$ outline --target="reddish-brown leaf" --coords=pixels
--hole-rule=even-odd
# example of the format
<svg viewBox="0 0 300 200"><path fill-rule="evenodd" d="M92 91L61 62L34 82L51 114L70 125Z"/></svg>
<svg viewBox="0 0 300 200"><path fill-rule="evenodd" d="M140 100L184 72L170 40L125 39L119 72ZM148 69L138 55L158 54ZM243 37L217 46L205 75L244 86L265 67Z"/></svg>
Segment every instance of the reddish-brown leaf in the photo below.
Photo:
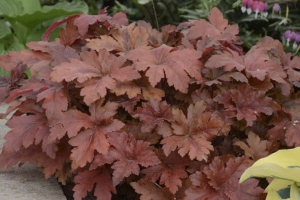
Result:
<svg viewBox="0 0 300 200"><path fill-rule="evenodd" d="M11 83L11 78L8 76L1 76L0 79L0 104L2 104L5 100L8 95Z"/></svg>
<svg viewBox="0 0 300 200"><path fill-rule="evenodd" d="M47 55L48 53L51 57L50 59L52 66L60 65L58 64L65 62L69 62L71 58L78 59L79 59L79 55L77 51L69 46L65 46L57 42L47 42L41 41L39 42L31 42L27 43L27 46L32 49L36 51L41 51L45 53Z"/></svg>
<svg viewBox="0 0 300 200"><path fill-rule="evenodd" d="M197 80L201 80L201 74L200 72L202 64L198 59L201 57L201 54L195 50L189 49L180 50L172 51L174 49L165 45L159 47L148 51L140 49L138 49L131 51L126 54L126 57L134 62L137 70L142 71L146 71L146 76L149 77L149 81L152 87L155 87L158 82L166 76L169 86L174 86L178 90L186 94L188 88L188 84L190 80L189 76L193 77Z"/></svg>
<svg viewBox="0 0 300 200"><path fill-rule="evenodd" d="M257 120L260 113L263 113L267 115L270 115L279 108L279 105L269 97L266 97L264 93L258 91L254 91L249 87L244 85L239 87L236 89L230 90L215 97L214 100L219 103L224 105L227 111L236 111L236 118L239 120L246 120L247 126L252 126L254 120Z"/></svg>
<svg viewBox="0 0 300 200"><path fill-rule="evenodd" d="M109 154L114 157L117 161L112 165L112 169L114 169L113 176L113 181L114 185L119 184L123 179L123 178L127 177L132 174L139 175L140 171L140 166L147 167L159 164L161 162L158 158L154 153L154 152L149 149L149 143L140 140L136 140L133 136L123 132L119 133L113 133L108 135L108 142L114 147L109 150Z"/></svg>
<svg viewBox="0 0 300 200"><path fill-rule="evenodd" d="M111 196L111 192L116 193L116 190L112 183L110 169L108 169L104 167L100 168L99 168L92 170L87 170L80 172L74 177L75 187L73 188L74 192L74 199L76 200L80 200L84 198L87 194L87 192L91 192L94 188L94 194L97 198L97 200L111 200L112 194Z"/></svg>
<svg viewBox="0 0 300 200"><path fill-rule="evenodd" d="M108 51L128 52L129 51L137 48L148 49L149 49L148 43L149 37L147 31L144 27L140 26L136 26L136 23L131 23L131 24L127 26L123 26L119 29L114 30L112 33L112 37L110 36L103 36L102 35L100 39L94 39L88 40L87 47L92 49L96 51L99 51L104 48Z"/></svg>
<svg viewBox="0 0 300 200"><path fill-rule="evenodd" d="M100 153L106 154L108 151L109 144L104 133L100 132L102 131L98 129L87 129L83 131L82 131L76 136L70 139L69 144L75 147L72 151L71 157L70 157L72 161L72 168L75 169L78 167L83 167L85 166L87 162L91 162L94 157L95 150Z"/></svg>
<svg viewBox="0 0 300 200"><path fill-rule="evenodd" d="M33 115L25 116L27 115L19 116L14 116L8 121L6 125L12 129L5 136L6 142L4 143L4 147L5 151L12 152L17 152L22 147L27 148L33 144L37 145L42 142L44 147L46 147L48 143L49 128L47 125L47 120L46 116L42 113L37 114ZM55 156L55 152L51 153L49 152L54 159ZM44 152L48 148L44 149Z"/></svg>
<svg viewBox="0 0 300 200"><path fill-rule="evenodd" d="M78 32L78 27L74 25L74 22L75 18L71 18L73 19L68 20L65 28L60 31L60 36L59 34L60 42L61 44L65 46L71 46L76 40L80 38L80 34Z"/></svg>
<svg viewBox="0 0 300 200"><path fill-rule="evenodd" d="M105 22L109 19L111 19L112 18L105 13L102 14L96 15L94 15L82 14L77 17L74 21L74 26L75 24L78 28L78 31L81 36L85 36L88 31L89 26L95 24L99 24Z"/></svg>
<svg viewBox="0 0 300 200"><path fill-rule="evenodd" d="M32 99L34 99L36 98L36 94L37 92L41 92L49 88L49 85L43 81L41 81L37 79L34 77L33 77L30 79L25 80L20 83L19 82L19 87L11 91L10 92L5 102L8 103L10 103L18 97L22 96L24 97L28 97Z"/></svg>
<svg viewBox="0 0 300 200"><path fill-rule="evenodd" d="M175 194L182 185L182 179L189 177L185 169L185 166L190 164L188 156L183 158L175 152L173 152L167 157L162 153L164 152L159 152L158 155L159 156L162 163L159 163L161 164L150 167L149 167L141 171L147 176L145 177L153 181L151 182L156 182L159 180L159 185L164 185L169 189L172 194Z"/></svg>
<svg viewBox="0 0 300 200"><path fill-rule="evenodd" d="M157 186L155 183L145 180L146 181L132 182L129 184L134 188L136 193L141 194L140 200L167 200L174 199L173 195L169 192L167 188L162 188Z"/></svg>
<svg viewBox="0 0 300 200"><path fill-rule="evenodd" d="M243 149L246 156L253 159L255 161L256 161L261 158L265 157L270 154L269 153L268 149L270 144L271 143L266 140L261 140L260 137L253 132L250 132L248 135L248 139L246 139L247 145L246 143L242 141L238 141L233 144L236 145Z"/></svg>
<svg viewBox="0 0 300 200"><path fill-rule="evenodd" d="M90 106L90 111L91 115L82 123L90 123L90 126L80 132L69 140L69 144L73 146L71 157L72 163L72 168L75 169L78 167L84 167L87 162L91 162L94 157L95 149L99 153L104 154L108 153L109 144L106 137L106 134L119 130L125 125L120 121L112 118L116 113L118 105L115 103L111 103L109 102L102 106L103 101L97 101Z"/></svg>
<svg viewBox="0 0 300 200"><path fill-rule="evenodd" d="M239 178L249 165L244 157L236 158L230 158L227 162L223 160L219 157L215 157L211 164L205 167L201 172L197 172L191 175L190 178L194 186L193 186L188 190L186 192L188 198L198 199L201 200L208 199L217 200L221 199L228 200L238 200L243 199L247 200L262 199L263 188L258 187L258 180L252 179L242 184L239 184Z"/></svg>
<svg viewBox="0 0 300 200"><path fill-rule="evenodd" d="M76 80L80 83L80 87L83 87L81 91L81 95L84 96L84 101L89 105L100 98L105 96L107 92L106 89L114 89L116 86L116 80L123 81L127 81L136 79L140 78L140 74L131 66L127 66L123 67L123 65L126 60L125 58L121 56L117 57L105 50L101 50L98 55L94 51L86 52L81 53L81 57L83 61L73 59L69 62L63 63L55 67L53 72L51 74L51 80L58 82L65 80L68 82Z"/></svg>
<svg viewBox="0 0 300 200"><path fill-rule="evenodd" d="M196 159L200 161L203 160L207 160L209 153L214 149L210 141L216 136L226 134L229 130L228 125L220 119L217 115L210 112L205 112L206 106L204 102L198 102L194 105L190 105L188 109L187 119L182 111L178 109L174 109L173 114L175 122L172 122L173 134L172 136L164 138L161 142L164 152L167 156L178 148L178 152L182 157L187 154L188 154L191 160Z"/></svg>
<svg viewBox="0 0 300 200"><path fill-rule="evenodd" d="M48 60L49 58L48 56L43 53L29 50L22 50L19 52L13 51L9 52L9 54L2 55L0 58L0 66L6 71L11 71L15 69L18 65L27 65L27 68L38 62L42 60Z"/></svg>
<svg viewBox="0 0 300 200"><path fill-rule="evenodd" d="M228 25L228 20L224 19L223 15L218 8L213 8L210 13L209 17L210 23L203 19L201 19L195 22L193 26L189 29L188 36L191 39L196 39L200 37L205 37L209 36L210 37L212 41L217 40L233 41L237 40L236 34L237 35L239 31L238 25Z"/></svg>
<svg viewBox="0 0 300 200"><path fill-rule="evenodd" d="M170 125L166 122L171 122L172 120L172 114L170 106L164 101L163 102L159 102L152 99L150 99L149 102L145 103L142 104L142 107L139 107L133 116L134 117L138 117L143 123L142 127L142 131L146 132L150 132L152 130L158 125L158 129ZM167 136L171 135L171 132L167 133L163 133L161 134ZM168 130L165 127L164 130ZM168 129L171 131L171 128Z"/></svg>
<svg viewBox="0 0 300 200"><path fill-rule="evenodd" d="M64 134L68 134L68 137L73 137L77 135L79 131L83 128L87 129L93 127L93 123L89 119L89 115L88 115L77 110L71 109L67 110L69 111L64 112L60 120L56 122L56 124L50 128L51 133L49 136L50 141L55 141L56 139L60 139L66 135Z"/></svg>
<svg viewBox="0 0 300 200"><path fill-rule="evenodd" d="M42 101L40 100L44 99L42 106L45 110L46 115L48 120L48 125L51 126L55 121L61 117L63 111L66 111L68 107L68 98L66 92L62 86L57 85L55 88L55 86L43 91L37 95L37 102Z"/></svg>
<svg viewBox="0 0 300 200"><path fill-rule="evenodd" d="M78 17L81 14L73 14L75 15L71 15L61 20L56 21L46 30L42 36L42 40L44 41L48 41L50 38L51 33L59 26L62 24L64 24L66 22Z"/></svg>
<svg viewBox="0 0 300 200"><path fill-rule="evenodd" d="M237 52L233 51L229 52L223 52L223 53L211 56L205 64L206 67L211 68L218 68L223 67L224 71L230 71L234 69L234 68L239 71L241 71L245 69L245 66L243 60L239 55Z"/></svg>
<svg viewBox="0 0 300 200"><path fill-rule="evenodd" d="M285 139L286 144L291 147L300 145L300 104L299 97L295 97L297 98L291 98L287 101L285 102L284 107L290 116L292 118L290 118L287 123L287 119L284 118L278 119L282 121L278 123L282 126L281 129L284 133Z"/></svg>

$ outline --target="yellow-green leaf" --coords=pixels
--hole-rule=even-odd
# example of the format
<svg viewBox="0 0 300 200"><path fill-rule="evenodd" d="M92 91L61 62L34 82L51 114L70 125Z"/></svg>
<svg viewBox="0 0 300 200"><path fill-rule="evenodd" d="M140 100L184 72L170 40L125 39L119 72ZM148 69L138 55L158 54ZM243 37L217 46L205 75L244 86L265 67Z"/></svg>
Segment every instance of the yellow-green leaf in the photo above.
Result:
<svg viewBox="0 0 300 200"><path fill-rule="evenodd" d="M300 168L284 168L279 166L279 165L271 163L263 163L265 164L261 164L258 166L254 166L254 165L246 170L243 174L240 179L240 183L241 183L250 178L254 177L267 178L267 177L276 178L293 181L294 182L300 182Z"/></svg>
<svg viewBox="0 0 300 200"><path fill-rule="evenodd" d="M300 193L298 192L300 192L298 187L296 183L293 183L291 187L290 194L290 198L293 200L300 200Z"/></svg>
<svg viewBox="0 0 300 200"><path fill-rule="evenodd" d="M278 179L274 179L268 186L265 190L265 192L269 192L268 193L273 190L276 191L278 191L283 188L286 188L292 185L295 182L288 180Z"/></svg>
<svg viewBox="0 0 300 200"><path fill-rule="evenodd" d="M266 200L282 200L278 193L274 190L270 190L268 193L267 198L266 196Z"/></svg>

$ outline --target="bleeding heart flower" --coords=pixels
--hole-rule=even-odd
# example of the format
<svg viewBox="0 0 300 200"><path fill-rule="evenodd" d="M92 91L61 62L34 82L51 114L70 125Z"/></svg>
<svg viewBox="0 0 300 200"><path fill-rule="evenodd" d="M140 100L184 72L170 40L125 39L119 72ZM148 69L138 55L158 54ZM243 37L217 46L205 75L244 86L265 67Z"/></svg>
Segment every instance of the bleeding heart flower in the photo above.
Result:
<svg viewBox="0 0 300 200"><path fill-rule="evenodd" d="M273 12L275 13L279 12L280 8L280 5L277 3L276 2L273 6Z"/></svg>

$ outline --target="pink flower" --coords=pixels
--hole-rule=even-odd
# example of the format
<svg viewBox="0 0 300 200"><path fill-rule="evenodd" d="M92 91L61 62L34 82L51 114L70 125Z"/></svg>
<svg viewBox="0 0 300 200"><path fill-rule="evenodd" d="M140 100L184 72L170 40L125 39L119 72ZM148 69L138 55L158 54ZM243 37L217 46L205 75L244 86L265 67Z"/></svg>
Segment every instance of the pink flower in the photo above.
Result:
<svg viewBox="0 0 300 200"><path fill-rule="evenodd" d="M242 5L241 10L243 13L247 10L247 6L248 0L242 0Z"/></svg>
<svg viewBox="0 0 300 200"><path fill-rule="evenodd" d="M273 6L273 10L275 14L276 13L279 12L280 8L280 5L277 3L276 2Z"/></svg>
<svg viewBox="0 0 300 200"><path fill-rule="evenodd" d="M247 6L248 0L242 0L242 5L246 7Z"/></svg>
<svg viewBox="0 0 300 200"><path fill-rule="evenodd" d="M286 46L289 46L289 42L293 39L294 36L292 31L291 30L287 30L286 32L285 30L284 37L286 40L287 41Z"/></svg>
<svg viewBox="0 0 300 200"><path fill-rule="evenodd" d="M247 11L248 15L251 14L252 10L253 0L248 0L247 3L248 8Z"/></svg>

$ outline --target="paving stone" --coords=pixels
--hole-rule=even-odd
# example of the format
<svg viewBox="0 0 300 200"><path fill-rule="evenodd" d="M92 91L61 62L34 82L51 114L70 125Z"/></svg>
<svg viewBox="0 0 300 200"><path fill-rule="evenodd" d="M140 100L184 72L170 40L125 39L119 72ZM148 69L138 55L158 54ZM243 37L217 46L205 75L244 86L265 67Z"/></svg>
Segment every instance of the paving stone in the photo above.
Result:
<svg viewBox="0 0 300 200"><path fill-rule="evenodd" d="M25 164L20 168L15 167L8 170L0 170L0 200L67 200L63 193L61 187L53 177L46 180L43 173L35 166L27 164ZM0 146L1 150L5 141L4 138L5 135L10 129L4 125L9 117L5 118L7 119L0 120ZM8 106L6 105L0 105L0 113L4 113Z"/></svg>

